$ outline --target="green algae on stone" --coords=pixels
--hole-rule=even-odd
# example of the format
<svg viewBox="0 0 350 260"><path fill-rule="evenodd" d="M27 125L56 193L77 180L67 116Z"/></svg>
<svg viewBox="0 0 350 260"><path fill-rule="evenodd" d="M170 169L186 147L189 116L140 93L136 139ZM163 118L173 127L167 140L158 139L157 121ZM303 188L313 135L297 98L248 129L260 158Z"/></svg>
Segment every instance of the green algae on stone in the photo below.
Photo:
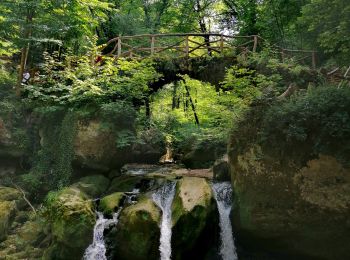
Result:
<svg viewBox="0 0 350 260"><path fill-rule="evenodd" d="M212 220L211 218L215 209L215 204L212 197L212 192L210 186L204 178L192 177L184 177L178 182L174 199L172 206L172 223L173 227L172 246L174 249L174 259L180 259L182 254L195 246L195 243L201 235L207 224Z"/></svg>
<svg viewBox="0 0 350 260"><path fill-rule="evenodd" d="M120 192L116 192L114 193L104 197L100 200L99 209L105 214L112 214L115 210L120 204L121 201L124 196L124 193Z"/></svg>
<svg viewBox="0 0 350 260"><path fill-rule="evenodd" d="M16 205L14 201L1 201L0 204L0 241L4 240L5 239L7 235L11 224L14 218L16 210Z"/></svg>
<svg viewBox="0 0 350 260"><path fill-rule="evenodd" d="M92 239L92 232L95 221L95 214L93 208L93 204L91 200L84 192L73 186L65 189L58 193L56 198L48 204L48 221L51 222L51 230L53 238L53 242L45 254L48 259L69 259L69 257L73 257L78 258L82 257L84 250L90 243Z"/></svg>
<svg viewBox="0 0 350 260"><path fill-rule="evenodd" d="M142 197L137 203L126 208L122 211L116 232L113 234L109 234L107 238L110 244L114 245L113 252L115 258L123 260L131 259L136 260L159 259L159 249L158 251L159 244L160 232L159 225L161 217L160 211L150 198L146 197Z"/></svg>

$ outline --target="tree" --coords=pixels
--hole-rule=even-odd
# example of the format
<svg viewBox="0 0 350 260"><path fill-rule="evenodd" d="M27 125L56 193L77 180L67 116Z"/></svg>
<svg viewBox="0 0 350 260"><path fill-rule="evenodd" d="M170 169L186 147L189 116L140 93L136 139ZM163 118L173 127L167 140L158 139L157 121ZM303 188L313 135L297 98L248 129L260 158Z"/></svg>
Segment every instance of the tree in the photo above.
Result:
<svg viewBox="0 0 350 260"><path fill-rule="evenodd" d="M299 20L300 24L307 28L309 42L309 46L313 47L316 46L325 53L328 58L334 57L337 62L348 66L350 62L350 18L350 2L347 0L332 0L328 1L324 0L311 0L311 2L305 5L302 9L302 14Z"/></svg>

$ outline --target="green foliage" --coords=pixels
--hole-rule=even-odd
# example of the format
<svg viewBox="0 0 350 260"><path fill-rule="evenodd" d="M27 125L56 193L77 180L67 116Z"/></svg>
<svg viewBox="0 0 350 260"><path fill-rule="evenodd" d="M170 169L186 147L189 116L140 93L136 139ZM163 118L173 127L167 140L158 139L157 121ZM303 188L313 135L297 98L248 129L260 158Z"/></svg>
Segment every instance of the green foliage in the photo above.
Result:
<svg viewBox="0 0 350 260"><path fill-rule="evenodd" d="M337 88L330 86L325 86L312 89L305 95L298 95L293 97L286 102L274 104L265 114L260 134L261 143L266 149L282 155L286 154L291 155L306 161L310 157L315 157L319 154L334 155L348 166L350 151L349 149L350 145L350 90L347 88Z"/></svg>
<svg viewBox="0 0 350 260"><path fill-rule="evenodd" d="M41 196L40 191L58 190L68 185L69 183L72 172L72 165L71 165L74 155L73 143L75 135L75 131L76 117L73 111L67 110L61 107L46 107L35 110L41 118L41 128L37 129L41 134L40 144L35 144L36 139L32 139L34 150L32 161L33 166L28 174L22 175L22 180L29 191L36 191L37 197Z"/></svg>
<svg viewBox="0 0 350 260"><path fill-rule="evenodd" d="M25 86L25 92L27 96L27 101L35 106L45 105L65 105L82 107L87 104L96 104L107 103L116 98L131 101L135 99L142 100L148 93L148 85L156 80L161 76L155 70L151 61L147 60L137 61L129 61L120 59L117 61L111 58L105 57L102 65L96 64L87 56L74 60L74 57L68 56L61 62L57 57L46 54L45 59L46 61L43 67L43 75L31 85Z"/></svg>
<svg viewBox="0 0 350 260"><path fill-rule="evenodd" d="M350 28L350 2L347 0L333 0L329 1L323 0L310 0L302 9L302 15L298 20L302 24L303 28L307 28L308 36L320 49L326 53L328 57L332 57L336 59L338 63L345 65L349 65L350 59L350 38L349 34Z"/></svg>
<svg viewBox="0 0 350 260"><path fill-rule="evenodd" d="M258 98L262 95L264 90L272 83L273 85L273 82L263 75L258 73L254 70L247 68L235 65L227 69L224 81L223 81L221 86L223 90L229 93L233 97L242 101L247 104L251 103L254 100Z"/></svg>
<svg viewBox="0 0 350 260"><path fill-rule="evenodd" d="M122 148L128 147L136 141L136 134L134 131L135 120L136 116L136 112L134 108L131 103L124 101L120 101L111 103L102 104L99 114L101 119L103 123L102 127L103 127L115 134L115 138L116 147L121 149Z"/></svg>
<svg viewBox="0 0 350 260"><path fill-rule="evenodd" d="M292 58L290 59L286 59L282 63L277 56L271 55L272 50L268 48L263 50L259 53L255 53L250 56L248 60L241 62L246 66L254 67L261 76L258 76L264 80L264 85L269 87L270 91L275 92L275 94L280 94L284 92L287 88L290 83L294 83L300 88L307 88L309 84L313 85L317 85L324 81L324 80L320 73L312 69L308 66L302 65Z"/></svg>

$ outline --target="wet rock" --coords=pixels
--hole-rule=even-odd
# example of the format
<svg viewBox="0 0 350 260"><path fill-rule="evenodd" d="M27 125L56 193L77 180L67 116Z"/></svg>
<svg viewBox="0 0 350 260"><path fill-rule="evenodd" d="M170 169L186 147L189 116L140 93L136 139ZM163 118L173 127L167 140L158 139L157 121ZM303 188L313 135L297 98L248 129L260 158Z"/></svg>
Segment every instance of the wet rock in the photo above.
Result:
<svg viewBox="0 0 350 260"><path fill-rule="evenodd" d="M108 189L107 193L120 192L131 192L137 185L142 179L142 177L124 176L119 176L121 177L114 178L111 183L110 187Z"/></svg>
<svg viewBox="0 0 350 260"><path fill-rule="evenodd" d="M103 212L106 215L110 215L119 207L122 200L124 196L124 193L120 192L116 192L114 193L104 197L100 200L99 206L99 210Z"/></svg>
<svg viewBox="0 0 350 260"><path fill-rule="evenodd" d="M165 139L162 133L158 129L152 128L141 133L140 140L142 141L133 144L132 149L132 157L134 158L133 162L153 164L154 163L158 163L161 157L165 154L166 150Z"/></svg>
<svg viewBox="0 0 350 260"><path fill-rule="evenodd" d="M107 239L108 243L111 247L110 255L113 255L114 259L129 260L129 259L138 260L159 259L159 249L158 251L160 234L159 226L161 215L160 211L150 198L146 197L142 197L137 203L126 208L122 211L116 231L107 235Z"/></svg>
<svg viewBox="0 0 350 260"><path fill-rule="evenodd" d="M212 216L216 211L216 207L212 195L212 191L206 180L202 178L192 177L184 177L178 182L174 199L172 206L172 220L173 226L172 247L175 249L173 254L175 259L182 259L185 255L196 247L196 242L200 241L200 239L207 225L209 225L212 220Z"/></svg>
<svg viewBox="0 0 350 260"><path fill-rule="evenodd" d="M92 233L95 222L95 215L92 200L83 192L76 187L73 186L65 189L58 193L54 198L49 201L47 206L48 210L47 215L47 219L51 224L51 230L53 242L45 253L45 259L80 259L82 256L86 247L92 242Z"/></svg>
<svg viewBox="0 0 350 260"><path fill-rule="evenodd" d="M213 140L204 140L202 141L197 141L192 144L186 149L182 158L181 157L181 162L188 168L209 168L213 164L215 160L221 157L226 151L226 144L222 143L218 143Z"/></svg>
<svg viewBox="0 0 350 260"><path fill-rule="evenodd" d="M96 198L98 197L108 189L110 183L109 179L105 177L102 175L94 175L90 176L87 176L82 178L76 183L71 186L77 188L92 198Z"/></svg>
<svg viewBox="0 0 350 260"><path fill-rule="evenodd" d="M213 170L214 175L214 179L218 181L230 181L231 179L227 154L226 156L220 159L216 160L212 168Z"/></svg>

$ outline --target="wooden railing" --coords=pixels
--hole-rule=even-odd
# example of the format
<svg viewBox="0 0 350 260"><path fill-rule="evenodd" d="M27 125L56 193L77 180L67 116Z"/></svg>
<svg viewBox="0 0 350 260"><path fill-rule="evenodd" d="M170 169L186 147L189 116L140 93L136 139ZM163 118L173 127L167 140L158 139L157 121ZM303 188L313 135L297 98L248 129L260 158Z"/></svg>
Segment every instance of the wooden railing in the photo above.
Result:
<svg viewBox="0 0 350 260"><path fill-rule="evenodd" d="M121 36L111 39L105 44L101 46L102 54L118 58L124 57L135 58L143 58L151 56L163 55L177 57L191 57L212 56L217 54L231 56L241 53L256 52L263 48L266 43L264 39L257 35L246 36L228 35L216 33L175 33L171 34L147 34L128 36ZM296 57L300 62L311 61L311 65L316 68L316 52L307 50L294 50L284 49L274 45L274 50L279 54L282 61L291 57Z"/></svg>

